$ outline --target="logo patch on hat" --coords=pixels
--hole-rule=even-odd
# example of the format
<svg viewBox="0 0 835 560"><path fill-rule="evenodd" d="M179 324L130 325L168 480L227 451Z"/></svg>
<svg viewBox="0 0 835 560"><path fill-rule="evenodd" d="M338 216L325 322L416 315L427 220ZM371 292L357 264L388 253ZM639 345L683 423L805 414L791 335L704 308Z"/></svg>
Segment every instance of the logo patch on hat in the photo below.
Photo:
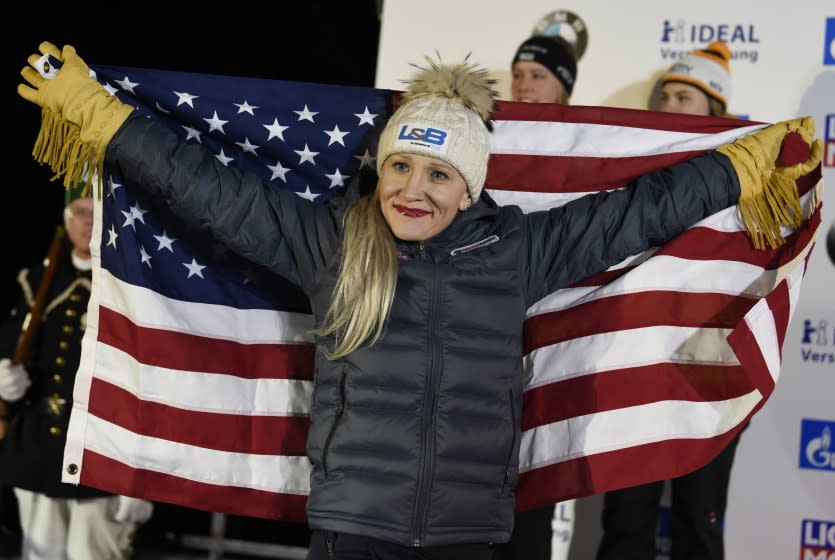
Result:
<svg viewBox="0 0 835 560"><path fill-rule="evenodd" d="M447 153L448 143L449 131L433 127L425 126L418 124L405 124L401 126L396 139L396 145L405 145L424 148L435 154L443 155Z"/></svg>

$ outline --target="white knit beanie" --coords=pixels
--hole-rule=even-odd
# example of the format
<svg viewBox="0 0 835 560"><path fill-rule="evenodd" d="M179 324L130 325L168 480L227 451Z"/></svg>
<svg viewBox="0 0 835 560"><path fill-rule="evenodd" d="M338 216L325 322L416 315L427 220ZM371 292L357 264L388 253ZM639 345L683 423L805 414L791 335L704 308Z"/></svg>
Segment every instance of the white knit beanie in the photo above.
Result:
<svg viewBox="0 0 835 560"><path fill-rule="evenodd" d="M695 50L671 66L667 73L663 77L663 83L672 82L680 82L694 86L701 90L707 95L716 99L727 109L731 94L731 85L729 65L731 53L727 45L721 41L714 41L705 48Z"/></svg>
<svg viewBox="0 0 835 560"><path fill-rule="evenodd" d="M489 147L490 117L492 113L496 94L492 87L495 81L487 78L487 71L467 61L449 67L428 59L429 68L420 68L413 78L407 81L408 90L403 96L401 105L389 120L380 137L377 155L377 170L380 175L386 159L392 154L409 153L433 157L449 163L460 173L466 182L471 197L474 202L479 199L486 178Z"/></svg>

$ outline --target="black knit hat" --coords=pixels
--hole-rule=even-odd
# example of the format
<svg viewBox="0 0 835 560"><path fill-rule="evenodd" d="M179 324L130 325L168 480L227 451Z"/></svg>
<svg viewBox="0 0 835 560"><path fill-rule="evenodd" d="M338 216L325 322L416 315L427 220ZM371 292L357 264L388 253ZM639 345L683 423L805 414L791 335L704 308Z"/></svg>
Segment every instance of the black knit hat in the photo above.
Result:
<svg viewBox="0 0 835 560"><path fill-rule="evenodd" d="M544 36L539 35L529 38L520 45L513 59L511 66L518 61L527 61L538 62L544 66L560 81L569 96L572 92L577 73L577 67L573 49L570 44L560 37Z"/></svg>

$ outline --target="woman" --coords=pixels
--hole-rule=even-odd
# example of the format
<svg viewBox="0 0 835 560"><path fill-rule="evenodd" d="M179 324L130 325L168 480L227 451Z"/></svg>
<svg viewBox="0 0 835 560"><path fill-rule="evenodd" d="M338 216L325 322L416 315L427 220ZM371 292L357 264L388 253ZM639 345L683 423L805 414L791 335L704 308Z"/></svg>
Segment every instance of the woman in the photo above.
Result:
<svg viewBox="0 0 835 560"><path fill-rule="evenodd" d="M560 36L534 36L525 40L518 48L511 63L512 80L511 87L511 99L516 102L568 104L577 76L577 66L573 47ZM515 517L513 533L506 544L496 547L495 560L550 560L554 555L552 548L554 519L556 503L542 508L518 512ZM561 519L560 523L569 536L558 548L565 553L555 557L567 557L573 521ZM561 511L573 512L574 500L561 504Z"/></svg>
<svg viewBox="0 0 835 560"><path fill-rule="evenodd" d="M729 116L727 108L731 93L729 61L731 57L730 50L723 41L714 41L703 49L696 49L681 60L671 66L661 79L662 86L659 111L694 115Z"/></svg>
<svg viewBox="0 0 835 560"><path fill-rule="evenodd" d="M715 459L695 471L670 481L671 499L671 546L673 559L699 558L717 560L724 558L724 519L727 502L727 493L734 456L739 439L738 434ZM717 41L710 44L704 49L697 49L672 66L661 78L662 88L659 110L665 112L709 116L728 116L727 107L731 94L729 64L730 52L725 42ZM664 480L605 493L602 517L603 534L597 555L598 560L623 560L649 558L656 556L656 535Z"/></svg>
<svg viewBox="0 0 835 560"><path fill-rule="evenodd" d="M568 104L576 79L577 69L574 51L570 44L559 36L533 36L523 42L518 48L511 65L512 74L511 97L513 101L526 102Z"/></svg>
<svg viewBox="0 0 835 560"><path fill-rule="evenodd" d="M490 114L495 96L485 72L468 63L420 70L381 136L377 155L378 180L371 195L361 196L363 184L353 184L346 197L328 205L317 205L221 164L199 145L186 144L167 129L135 113L88 78L88 68L71 47L43 43L40 50L64 61L55 79L45 80L34 69L44 58L32 54L17 92L43 108L42 130L36 150L57 169L72 177L84 172L84 162L65 155L85 154L114 166L121 175L135 177L183 218L209 226L216 237L240 254L303 286L310 300L316 328L316 371L307 453L313 466L307 514L312 536L309 558L491 558L491 543L507 541L512 528L519 445L522 386L522 324L529 305L557 287L567 285L670 238L704 216L736 202L741 192L732 158L716 151L636 181L634 188L584 198L552 211L524 215L518 207L499 207L482 191L487 169ZM760 137L750 137L773 162L787 126L783 124ZM798 123L790 126L809 135Z"/></svg>

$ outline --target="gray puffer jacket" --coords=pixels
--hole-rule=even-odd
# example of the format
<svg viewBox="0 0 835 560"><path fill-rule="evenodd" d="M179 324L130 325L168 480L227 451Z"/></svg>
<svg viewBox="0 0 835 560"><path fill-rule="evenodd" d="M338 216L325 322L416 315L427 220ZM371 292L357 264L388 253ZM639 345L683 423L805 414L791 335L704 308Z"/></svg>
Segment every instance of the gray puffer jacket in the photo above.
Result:
<svg viewBox="0 0 835 560"><path fill-rule="evenodd" d="M705 216L733 204L740 188L728 158L711 152L686 163L639 179L633 188L586 197L551 211L523 214L518 207L498 207L485 195L439 235L422 243L401 243L396 292L384 336L374 346L365 346L343 359L328 361L317 351L312 419L307 448L313 467L307 517L312 528L362 535L411 546L507 541L512 529L519 446L522 393L523 324L527 308L548 293L608 268L626 257L666 241ZM339 267L342 217L350 201L341 199L326 205L311 203L291 193L264 185L259 178L225 167L201 147L180 142L170 131L136 114L128 119L109 145L107 162L141 183L186 220L209 226L216 236L242 255L302 286L309 297L317 327L326 312ZM333 340L317 340L318 345L333 345Z"/></svg>

